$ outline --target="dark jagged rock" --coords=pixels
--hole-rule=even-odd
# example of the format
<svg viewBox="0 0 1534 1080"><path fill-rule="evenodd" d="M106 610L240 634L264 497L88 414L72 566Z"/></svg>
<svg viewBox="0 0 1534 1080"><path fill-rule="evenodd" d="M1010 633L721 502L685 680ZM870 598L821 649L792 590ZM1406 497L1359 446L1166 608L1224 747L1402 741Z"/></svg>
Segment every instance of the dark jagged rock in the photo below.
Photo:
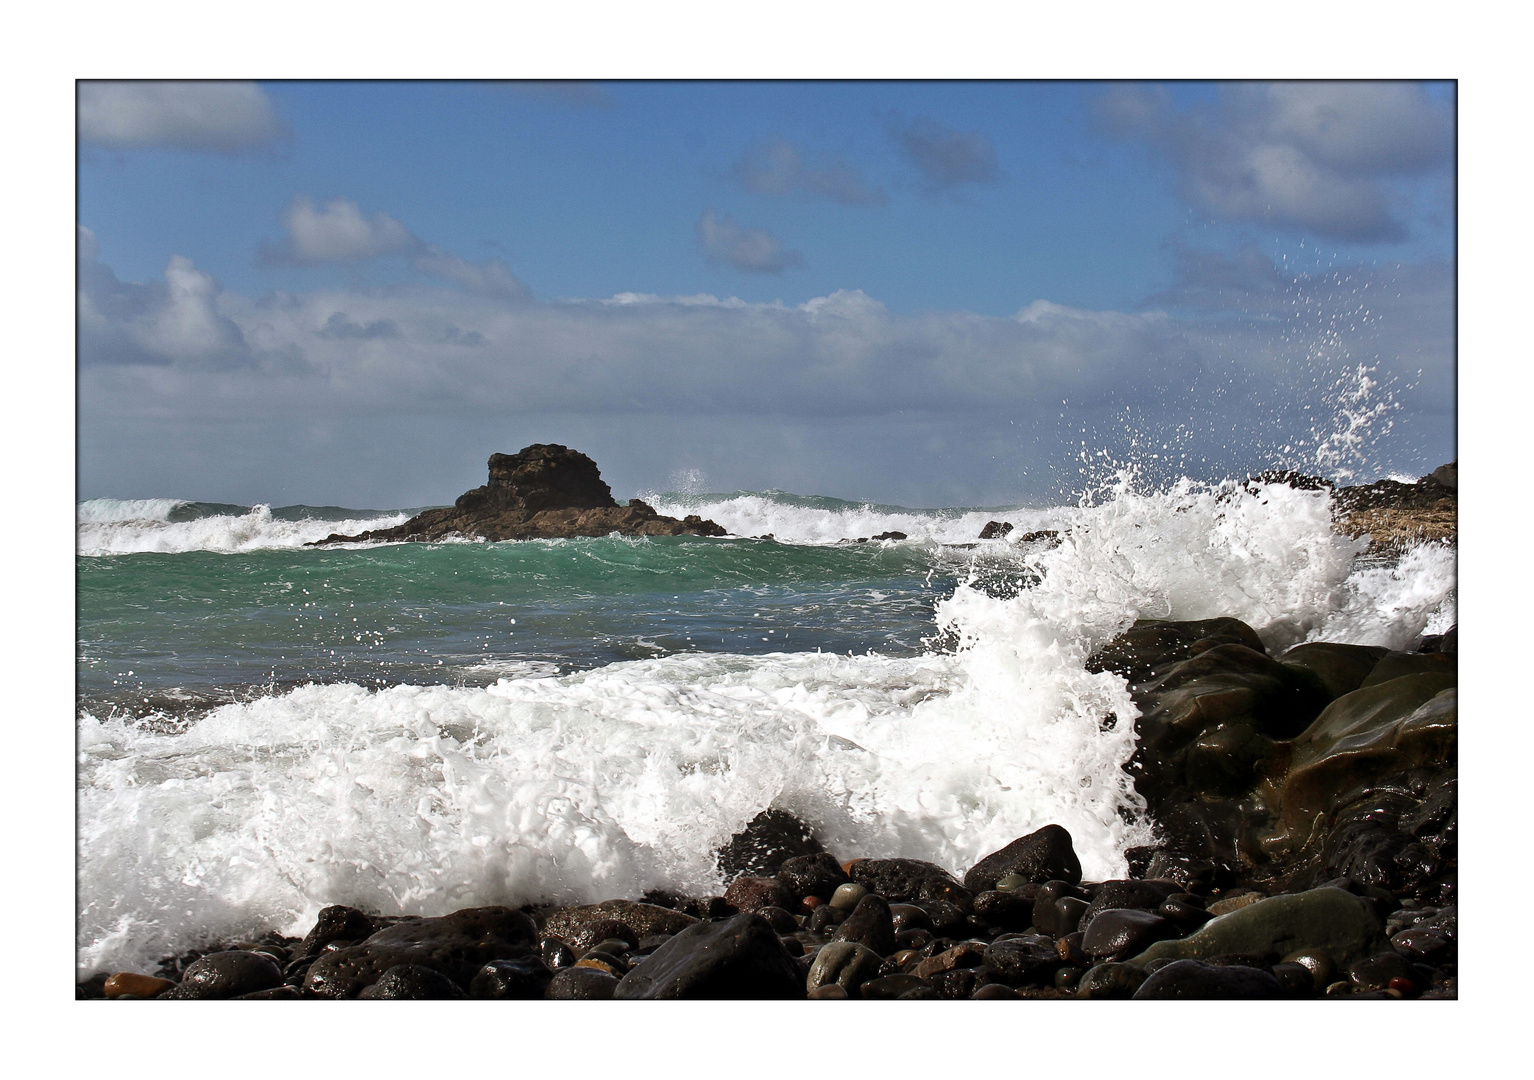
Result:
<svg viewBox="0 0 1534 1080"><path fill-rule="evenodd" d="M996 980L1010 987L1048 985L1053 982L1056 970L1061 964L1055 940L1047 935L1033 933L1006 936L993 941L983 952L983 962Z"/></svg>
<svg viewBox="0 0 1534 1080"><path fill-rule="evenodd" d="M980 540L1004 538L1013 531L1014 527L1010 522L992 520L988 522L982 529L979 535Z"/></svg>
<svg viewBox="0 0 1534 1080"><path fill-rule="evenodd" d="M638 498L621 507L614 499L592 458L558 444L533 444L514 455L494 454L489 459L489 483L460 495L454 506L427 510L400 525L349 536L333 534L309 546L368 541L434 541L453 536L492 541L603 536L615 532L629 536L726 535L723 527L692 514L681 520L660 515Z"/></svg>
<svg viewBox="0 0 1534 1080"><path fill-rule="evenodd" d="M789 859L822 853L823 847L814 837L809 827L787 812L770 808L758 814L716 854L717 865L727 881L742 875L774 876Z"/></svg>
<svg viewBox="0 0 1534 1080"><path fill-rule="evenodd" d="M906 533L896 531L888 531L869 538L874 541L897 540L903 540L908 538Z"/></svg>
<svg viewBox="0 0 1534 1080"><path fill-rule="evenodd" d="M972 902L973 894L939 866L922 860L895 858L891 859L860 859L850 865L847 870L854 882L892 901L904 901L924 905L931 901L946 901L966 909Z"/></svg>
<svg viewBox="0 0 1534 1080"><path fill-rule="evenodd" d="M1369 484L1343 488L1336 492L1338 526L1349 536L1370 536L1370 552L1390 554L1400 553L1412 545L1432 541L1454 542L1457 538L1457 466L1457 461L1441 467L1413 484L1386 479Z"/></svg>
<svg viewBox="0 0 1534 1080"><path fill-rule="evenodd" d="M788 888L777 878L741 876L729 885L723 898L740 912L757 911L770 907L785 909L794 906L796 898Z"/></svg>
<svg viewBox="0 0 1534 1080"><path fill-rule="evenodd" d="M373 917L357 909L340 905L332 905L321 910L315 925L291 956L290 963L316 956L332 941L360 942L382 928Z"/></svg>
<svg viewBox="0 0 1534 1080"><path fill-rule="evenodd" d="M461 987L469 984L484 964L493 960L510 959L537 953L538 941L535 925L526 914L502 906L464 909L443 917L406 920L381 930L359 944L323 954L311 965L305 978L305 991L320 997L353 998L397 964L415 964L440 972Z"/></svg>
<svg viewBox="0 0 1534 1080"><path fill-rule="evenodd" d="M767 921L749 912L718 923L700 923L683 930L632 969L618 984L612 996L619 999L735 999L802 998L806 995L805 979Z"/></svg>
<svg viewBox="0 0 1534 1080"><path fill-rule="evenodd" d="M1073 884L1081 881L1081 866L1068 831L1061 826L1050 824L1016 840L999 850L984 857L965 874L964 887L975 893L993 890L1000 879L1013 873L1038 883L1063 879Z"/></svg>
<svg viewBox="0 0 1534 1080"><path fill-rule="evenodd" d="M839 886L852 881L833 856L824 852L794 857L784 861L777 873L778 880L798 899L813 895L827 901Z"/></svg>

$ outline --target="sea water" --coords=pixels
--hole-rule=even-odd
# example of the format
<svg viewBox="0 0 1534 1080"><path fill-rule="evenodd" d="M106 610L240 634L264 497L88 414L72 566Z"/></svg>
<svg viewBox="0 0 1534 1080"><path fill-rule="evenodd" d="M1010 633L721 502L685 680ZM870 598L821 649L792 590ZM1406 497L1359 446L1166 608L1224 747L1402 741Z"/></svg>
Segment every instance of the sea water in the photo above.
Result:
<svg viewBox="0 0 1534 1080"><path fill-rule="evenodd" d="M1126 770L1137 712L1121 677L1086 670L1086 657L1138 618L1238 617L1254 627L1272 653L1307 639L1406 647L1455 621L1454 548L1428 544L1391 561L1366 558L1363 543L1334 532L1329 492L1180 482L1148 491L1124 478L1076 506L912 509L770 492L647 496L661 513L710 516L731 536L303 547L309 540L400 523L410 511L248 507L172 500L95 500L78 505L78 964L81 970L141 968L180 950L277 931L302 934L327 903L432 915L471 905L594 901L665 888L703 895L722 888L712 853L764 808L800 816L838 858L900 856L928 859L960 874L979 857L1048 822L1070 830L1088 879L1124 874L1124 850L1155 838ZM984 523L1009 520L1015 539L977 540ZM894 531L905 540L845 542Z"/></svg>

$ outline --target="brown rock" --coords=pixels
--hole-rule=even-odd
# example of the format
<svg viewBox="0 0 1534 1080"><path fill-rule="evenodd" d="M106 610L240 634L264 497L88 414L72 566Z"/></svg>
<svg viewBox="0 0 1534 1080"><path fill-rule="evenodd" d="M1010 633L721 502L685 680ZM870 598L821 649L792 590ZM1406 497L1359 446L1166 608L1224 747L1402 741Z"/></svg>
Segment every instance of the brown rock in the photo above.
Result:
<svg viewBox="0 0 1534 1080"><path fill-rule="evenodd" d="M175 983L169 980L132 972L120 972L109 975L102 989L106 998L112 999L127 995L143 998L152 998L174 987Z"/></svg>
<svg viewBox="0 0 1534 1080"><path fill-rule="evenodd" d="M610 900L595 904L566 908L550 914L542 926L542 934L562 939L579 955L609 935L610 923L617 922L629 927L639 940L654 935L672 935L694 924L697 920L681 912L653 905L624 900Z"/></svg>
<svg viewBox="0 0 1534 1080"><path fill-rule="evenodd" d="M663 516L639 499L631 499L626 506L618 506L592 458L557 444L533 444L514 455L494 454L489 458L489 483L460 495L454 506L427 510L399 526L348 536L334 534L309 546L366 541L436 541L452 535L492 541L603 536L614 532L634 536L667 535L725 536L725 529L694 514L680 520Z"/></svg>

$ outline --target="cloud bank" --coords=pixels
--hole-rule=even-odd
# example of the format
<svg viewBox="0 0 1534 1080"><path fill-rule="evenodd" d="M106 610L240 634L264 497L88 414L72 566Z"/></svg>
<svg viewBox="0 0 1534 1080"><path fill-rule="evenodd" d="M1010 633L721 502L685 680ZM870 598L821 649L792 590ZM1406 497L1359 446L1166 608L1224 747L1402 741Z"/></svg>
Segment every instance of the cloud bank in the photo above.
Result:
<svg viewBox="0 0 1534 1080"><path fill-rule="evenodd" d="M282 130L270 98L253 82L189 81L163 82L141 81L129 82L89 81L78 84L77 129L81 141L106 147L121 148L163 147L230 152L265 145L279 136Z"/></svg>
<svg viewBox="0 0 1534 1080"><path fill-rule="evenodd" d="M1070 475L1081 444L1128 446L1127 413L1143 447L1149 438L1265 468L1277 447L1323 438L1314 429L1337 377L1365 363L1398 383L1402 421L1429 425L1433 437L1414 440L1430 458L1452 454L1453 341L1448 268L1351 268L1327 278L1287 274L1255 257L1188 252L1177 284L1155 310L1091 312L1036 300L1008 318L952 310L897 314L861 291L840 291L796 305L626 294L604 300L551 301L472 288L478 281L248 296L226 290L184 256L173 257L158 282L124 282L100 260L90 233L82 229L79 290L82 491L119 496L274 497L270 492L163 486L202 467L227 486L232 462L329 487L291 492L291 500L414 506L439 497L428 463L455 470L531 441L566 441L596 455L616 487L636 492L678 468L699 467L733 486L792 487L913 504L1007 501ZM1440 460L1389 464L1427 470ZM418 470L422 487L400 488Z"/></svg>

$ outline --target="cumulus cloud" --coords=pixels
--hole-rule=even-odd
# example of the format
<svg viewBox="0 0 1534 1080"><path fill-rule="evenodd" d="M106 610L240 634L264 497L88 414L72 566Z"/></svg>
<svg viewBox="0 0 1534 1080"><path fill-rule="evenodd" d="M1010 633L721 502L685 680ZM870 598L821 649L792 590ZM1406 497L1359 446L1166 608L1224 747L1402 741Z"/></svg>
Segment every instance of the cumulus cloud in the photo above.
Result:
<svg viewBox="0 0 1534 1080"><path fill-rule="evenodd" d="M230 152L270 143L282 130L271 101L256 83L211 81L141 82L88 81L79 83L77 101L77 131L82 141L116 148L167 147Z"/></svg>
<svg viewBox="0 0 1534 1080"><path fill-rule="evenodd" d="M263 256L274 261L310 264L362 261L382 256L421 251L426 246L395 218L379 211L367 217L353 200L338 197L318 206L310 197L301 195L294 198L281 216L286 235L281 245L264 249Z"/></svg>
<svg viewBox="0 0 1534 1080"><path fill-rule="evenodd" d="M281 215L286 234L280 243L263 245L258 254L262 261L306 265L350 263L391 256L405 256L415 270L446 280L468 291L501 298L526 296L526 287L502 260L493 258L478 264L419 238L394 217L379 211L367 216L354 201L339 196L322 205L303 195L296 197Z"/></svg>
<svg viewBox="0 0 1534 1080"><path fill-rule="evenodd" d="M179 366L195 369L225 369L250 363L251 355L240 327L219 309L220 284L182 255L172 256L165 270L163 282L144 285L122 282L100 259L94 235L82 227L77 231L80 269L77 290L77 326L81 364Z"/></svg>
<svg viewBox="0 0 1534 1080"><path fill-rule="evenodd" d="M1184 199L1215 217L1226 221L1251 221L1310 232L1331 239L1361 242L1401 241L1409 235L1406 204L1390 181L1443 169L1453 160L1453 117L1450 105L1432 98L1420 85L1392 82L1222 84L1216 103L1178 111L1165 90L1119 86L1098 99L1098 113L1111 132L1142 141L1172 164Z"/></svg>
<svg viewBox="0 0 1534 1080"><path fill-rule="evenodd" d="M1000 177L995 150L989 138L978 131L960 132L929 118L917 118L894 122L891 134L902 153L920 172L927 186L933 190L950 189L962 184L993 182Z"/></svg>
<svg viewBox="0 0 1534 1080"><path fill-rule="evenodd" d="M700 244L709 262L728 265L739 271L749 273L781 273L787 268L801 265L803 260L800 252L785 249L781 241L766 230L742 228L726 215L722 217L713 209L708 209L701 216L696 227Z"/></svg>
<svg viewBox="0 0 1534 1080"><path fill-rule="evenodd" d="M773 139L764 146L751 150L734 166L733 175L747 189L759 194L778 197L802 194L817 195L845 205L869 205L881 203L886 199L883 191L866 183L853 166L838 159L821 168L807 167L799 150L785 140Z"/></svg>

